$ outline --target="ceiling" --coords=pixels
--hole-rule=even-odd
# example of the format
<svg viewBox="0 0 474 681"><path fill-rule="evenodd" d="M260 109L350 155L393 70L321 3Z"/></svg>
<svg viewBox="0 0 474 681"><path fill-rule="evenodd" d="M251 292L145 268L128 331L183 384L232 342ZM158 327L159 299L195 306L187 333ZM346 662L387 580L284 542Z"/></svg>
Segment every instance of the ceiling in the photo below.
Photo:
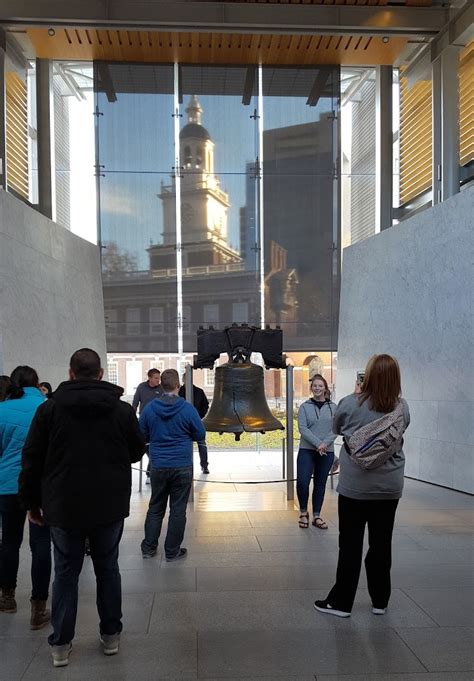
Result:
<svg viewBox="0 0 474 681"><path fill-rule="evenodd" d="M183 63L250 64L259 63L280 65L331 64L358 65L393 64L407 44L406 38L356 35L298 35L173 32L101 29L67 28L52 29L38 28L27 29L27 35L33 47L36 56L51 59L120 61L125 62L150 62L159 63L179 61Z"/></svg>
<svg viewBox="0 0 474 681"><path fill-rule="evenodd" d="M358 66L400 65L409 61L446 27L456 7L462 6L466 0L226 0L148 0L141 2L69 0L60 2L52 0L0 0L0 31L3 26L27 59L41 58L72 62L97 60L120 62L215 64L329 65Z"/></svg>

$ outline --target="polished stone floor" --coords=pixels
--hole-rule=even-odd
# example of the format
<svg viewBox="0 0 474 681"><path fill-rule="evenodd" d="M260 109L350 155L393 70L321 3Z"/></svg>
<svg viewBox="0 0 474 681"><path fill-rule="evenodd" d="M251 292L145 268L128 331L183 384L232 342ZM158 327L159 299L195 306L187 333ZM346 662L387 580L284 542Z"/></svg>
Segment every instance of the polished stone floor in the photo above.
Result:
<svg viewBox="0 0 474 681"><path fill-rule="evenodd" d="M299 529L293 503L286 501L284 484L244 485L237 480L272 480L281 478L281 453L210 453L211 476L196 484L194 503L189 509L185 543L190 554L178 564L166 564L161 552L152 560L142 561L139 546L150 487L139 494L135 475L131 517L127 521L121 549L124 625L120 654L105 658L98 643L93 569L87 558L81 579L77 633L68 668L53 670L46 638L47 631L31 632L28 627L29 559L27 548L23 549L18 591L19 611L14 615L0 614L0 681L45 681L51 679L74 681L246 680L321 681L474 681L473 583L474 579L472 532L474 512L472 497L407 479L405 494L398 511L394 541L393 596L386 616L372 616L363 576L351 619L344 620L314 612L313 599L324 597L333 583L337 554L337 494L328 486L324 513L329 525L328 531Z"/></svg>

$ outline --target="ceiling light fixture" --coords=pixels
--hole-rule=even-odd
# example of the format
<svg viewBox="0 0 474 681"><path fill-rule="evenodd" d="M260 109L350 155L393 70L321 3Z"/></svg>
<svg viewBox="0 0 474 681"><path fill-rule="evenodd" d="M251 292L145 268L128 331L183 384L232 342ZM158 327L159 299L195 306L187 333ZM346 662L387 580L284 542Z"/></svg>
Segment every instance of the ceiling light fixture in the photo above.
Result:
<svg viewBox="0 0 474 681"><path fill-rule="evenodd" d="M55 32L56 33L54 28L50 27L48 30L48 35L51 37L55 36Z"/></svg>
<svg viewBox="0 0 474 681"><path fill-rule="evenodd" d="M390 38L387 36L383 36L382 38L382 42L385 44L387 44L388 43Z"/></svg>

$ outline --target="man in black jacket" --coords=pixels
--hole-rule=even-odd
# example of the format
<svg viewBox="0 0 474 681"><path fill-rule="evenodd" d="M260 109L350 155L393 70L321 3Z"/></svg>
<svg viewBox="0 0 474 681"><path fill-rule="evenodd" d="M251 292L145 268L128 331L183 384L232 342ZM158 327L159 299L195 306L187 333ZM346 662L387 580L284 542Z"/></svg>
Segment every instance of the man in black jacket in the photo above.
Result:
<svg viewBox="0 0 474 681"><path fill-rule="evenodd" d="M23 452L19 496L33 523L50 525L55 557L55 575L52 600L52 623L54 631L48 639L52 649L54 666L67 666L74 636L77 609L78 581L83 562L85 541L88 536L97 584L97 604L100 620L100 639L106 656L118 652L121 627L121 581L118 563L118 549L125 517L129 515L131 484L131 463L139 461L145 449L145 443L132 406L120 400L124 389L101 380L103 375L99 355L87 348L76 351L71 357L69 374L71 380L61 383L52 398L39 407L33 420Z"/></svg>
<svg viewBox="0 0 474 681"><path fill-rule="evenodd" d="M193 405L196 409L201 419L203 419L207 413L209 408L209 403L207 397L202 389L193 384ZM200 460L201 469L204 474L209 474L208 461L208 453L207 444L204 438L204 440L197 442ZM182 376L182 383L178 395L186 399L185 373Z"/></svg>

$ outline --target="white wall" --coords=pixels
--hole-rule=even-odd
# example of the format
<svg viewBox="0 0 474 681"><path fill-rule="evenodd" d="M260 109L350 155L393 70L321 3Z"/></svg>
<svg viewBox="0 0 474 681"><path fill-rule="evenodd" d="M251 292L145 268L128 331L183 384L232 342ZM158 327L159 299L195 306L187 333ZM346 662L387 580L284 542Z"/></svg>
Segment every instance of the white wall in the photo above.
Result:
<svg viewBox="0 0 474 681"><path fill-rule="evenodd" d="M447 201L381 233L344 250L343 261L337 380L338 399L353 390L357 369L363 368L371 354L387 352L397 357L401 365L403 394L409 402L412 420L406 436L406 475L470 493L474 492L473 476L474 462L474 336L473 332L474 192L472 187Z"/></svg>
<svg viewBox="0 0 474 681"><path fill-rule="evenodd" d="M105 328L99 254L99 248L72 234L0 189L0 373L9 373L17 364L29 364L37 370L41 380L48 380L54 387L61 381L67 379L68 362L72 352L81 347L91 347L98 351L106 368Z"/></svg>

